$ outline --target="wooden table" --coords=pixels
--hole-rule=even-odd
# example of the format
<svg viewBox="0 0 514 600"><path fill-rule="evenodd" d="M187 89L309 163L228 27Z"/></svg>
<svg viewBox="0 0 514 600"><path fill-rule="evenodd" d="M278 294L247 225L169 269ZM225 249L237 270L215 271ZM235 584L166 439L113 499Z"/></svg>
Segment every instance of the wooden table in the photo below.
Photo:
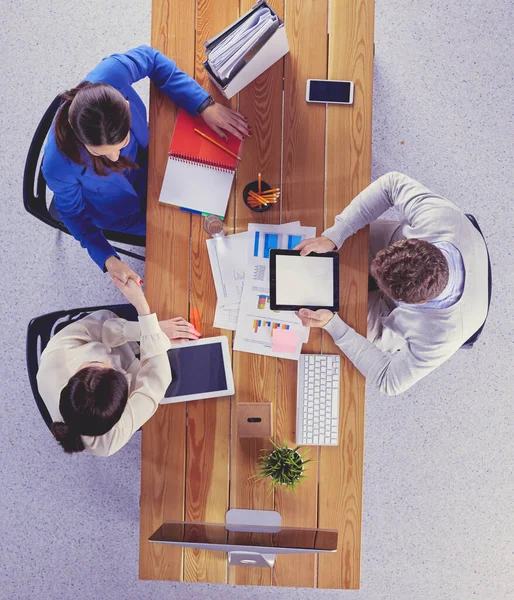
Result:
<svg viewBox="0 0 514 600"><path fill-rule="evenodd" d="M296 496L281 490L270 496L265 484L248 478L255 473L257 456L267 440L239 440L235 434L235 409L238 402L272 402L275 439L295 440L296 384L297 362L237 352L232 352L236 396L161 407L143 428L142 449L140 556L140 579L349 589L359 587L360 575L365 380L343 357L339 447L311 449L311 456L317 460ZM374 0L332 0L328 15L328 0L273 0L269 3L285 21L291 52L229 102L214 89L201 65L204 43L253 6L254 0L197 0L153 0L152 45L173 59L219 100L239 109L251 122L254 134L246 142L225 221L230 232L245 231L249 222L277 223L298 220L304 225L316 226L318 234L334 223L334 217L370 182ZM201 218L157 203L177 107L152 87L150 106L150 156L146 280L150 304L162 320L177 315L188 317L191 306L200 308L203 336L225 334L232 341L232 332L212 328L216 297ZM224 522L228 508L278 509L285 525L338 529L339 552L325 555L278 555L274 569L228 567L226 554L149 543L147 539L164 520ZM341 252L341 317L359 332L366 333L368 231L363 230L346 242ZM355 82L354 106L331 106L305 103L305 87L307 78L349 79ZM259 215L251 212L241 201L241 189L259 173L274 186L282 185L281 205ZM303 352L337 352L330 336L314 329Z"/></svg>

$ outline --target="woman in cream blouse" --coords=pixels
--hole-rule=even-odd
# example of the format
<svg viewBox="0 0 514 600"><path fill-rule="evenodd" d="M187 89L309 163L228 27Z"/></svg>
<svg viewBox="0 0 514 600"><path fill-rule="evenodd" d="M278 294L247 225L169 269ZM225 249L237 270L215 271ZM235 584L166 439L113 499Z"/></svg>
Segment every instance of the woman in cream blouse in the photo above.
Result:
<svg viewBox="0 0 514 600"><path fill-rule="evenodd" d="M197 339L200 335L192 325L180 317L159 323L156 315L151 312L141 287L130 278L126 284L114 278L114 283L137 310L139 322L129 322L106 310L97 311L64 328L50 340L41 357L37 378L39 390L53 420L52 432L65 451L69 453L85 451L90 454L108 456L118 451L155 412L171 380L171 372L167 355L171 340ZM133 350L140 351L140 359L136 358Z"/></svg>

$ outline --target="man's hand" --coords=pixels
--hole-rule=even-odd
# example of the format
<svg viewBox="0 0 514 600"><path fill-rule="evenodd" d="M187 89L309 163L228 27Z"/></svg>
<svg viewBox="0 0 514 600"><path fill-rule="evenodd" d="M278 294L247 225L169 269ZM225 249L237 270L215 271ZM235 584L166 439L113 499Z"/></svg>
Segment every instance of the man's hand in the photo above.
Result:
<svg viewBox="0 0 514 600"><path fill-rule="evenodd" d="M217 134L224 139L228 139L224 131L229 132L241 140L252 135L252 132L247 119L240 113L221 104L215 103L201 111L201 116L209 127Z"/></svg>
<svg viewBox="0 0 514 600"><path fill-rule="evenodd" d="M126 263L114 256L110 256L105 262L105 266L112 280L118 279L122 284L126 284L130 278L139 285L143 285L143 282L137 273L130 268Z"/></svg>
<svg viewBox="0 0 514 600"><path fill-rule="evenodd" d="M161 329L168 337L170 341L175 343L184 341L188 339L195 340L199 338L200 334L193 325L181 317L176 317L171 319L159 322Z"/></svg>
<svg viewBox="0 0 514 600"><path fill-rule="evenodd" d="M334 313L329 310L325 309L321 309L314 311L304 308L295 314L301 319L303 325L307 327L314 327L321 328L325 326L333 317L335 313Z"/></svg>
<svg viewBox="0 0 514 600"><path fill-rule="evenodd" d="M332 251L336 249L336 245L332 241L325 237L322 236L315 238L306 239L300 242L293 250L301 250L301 256L306 256L311 253L324 253Z"/></svg>

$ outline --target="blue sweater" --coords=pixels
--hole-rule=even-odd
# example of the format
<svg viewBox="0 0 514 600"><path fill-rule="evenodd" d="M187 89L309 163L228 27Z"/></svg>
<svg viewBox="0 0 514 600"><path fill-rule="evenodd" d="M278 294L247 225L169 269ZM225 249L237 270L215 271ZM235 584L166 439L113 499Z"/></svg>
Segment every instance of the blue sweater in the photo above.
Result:
<svg viewBox="0 0 514 600"><path fill-rule="evenodd" d="M103 270L106 259L117 254L100 230L105 229L117 230L130 217L140 212L146 198L146 185L137 185L136 190L125 174L112 172L105 176L98 176L91 166L78 165L63 155L57 147L52 127L44 152L43 173L49 188L54 192L55 206L68 230L88 251L92 259ZM202 102L208 97L208 93L189 76L177 68L176 64L161 53L148 46L141 46L121 54L115 54L106 58L85 77L86 81L107 83L119 90L129 102L131 113L131 138L137 140L138 148L147 149L149 140L146 108L140 97L131 86L135 82L147 76L164 93L193 116ZM146 181L146 172L139 172L140 183ZM141 165L141 170L146 170L147 165Z"/></svg>

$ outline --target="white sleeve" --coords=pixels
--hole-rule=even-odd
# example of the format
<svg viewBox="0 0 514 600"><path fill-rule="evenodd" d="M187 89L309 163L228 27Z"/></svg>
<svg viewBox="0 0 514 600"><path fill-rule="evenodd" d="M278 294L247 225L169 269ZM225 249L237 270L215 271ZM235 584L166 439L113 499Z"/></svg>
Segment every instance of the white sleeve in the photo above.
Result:
<svg viewBox="0 0 514 600"><path fill-rule="evenodd" d="M391 207L398 209L409 224L414 227L420 226L425 219L432 219L431 211L435 208L449 208L455 210L459 210L455 204L441 196L431 191L423 185L406 175L396 172L391 172L382 176L357 195L351 203L336 218L333 226L324 231L322 235L333 241L339 249L346 239L366 225L374 221Z"/></svg>
<svg viewBox="0 0 514 600"><path fill-rule="evenodd" d="M164 394L171 381L171 371L167 351L170 347L170 341L160 328L156 314L139 317L140 331L141 368L137 374L134 388L128 399L126 407L120 420L106 436L100 436L90 448L97 454L112 455L128 442L132 435L155 413ZM99 448L102 437L109 438L109 443L104 452ZM95 444L98 439L99 444Z"/></svg>
<svg viewBox="0 0 514 600"><path fill-rule="evenodd" d="M436 368L452 354L453 350L449 353L441 352L442 348L438 345L421 348L415 348L409 343L394 353L383 351L349 326L336 314L324 328L332 337L340 349L355 366L366 378L367 382L374 384L382 394L393 396L404 392Z"/></svg>

